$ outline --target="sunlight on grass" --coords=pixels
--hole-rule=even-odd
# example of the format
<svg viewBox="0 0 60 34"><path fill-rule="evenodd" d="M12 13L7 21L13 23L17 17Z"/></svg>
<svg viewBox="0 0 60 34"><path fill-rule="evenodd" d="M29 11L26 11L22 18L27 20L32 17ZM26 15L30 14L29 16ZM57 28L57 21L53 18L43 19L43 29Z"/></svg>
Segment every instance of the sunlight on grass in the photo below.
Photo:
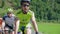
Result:
<svg viewBox="0 0 60 34"><path fill-rule="evenodd" d="M51 23L38 23L39 31L43 33L44 34L60 34L60 24L55 23L57 24Z"/></svg>

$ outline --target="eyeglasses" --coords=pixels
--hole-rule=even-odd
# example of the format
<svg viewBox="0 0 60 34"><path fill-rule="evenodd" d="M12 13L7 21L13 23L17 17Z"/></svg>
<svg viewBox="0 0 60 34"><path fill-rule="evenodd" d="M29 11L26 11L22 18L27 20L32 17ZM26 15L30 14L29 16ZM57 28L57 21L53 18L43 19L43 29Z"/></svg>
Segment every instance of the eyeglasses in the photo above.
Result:
<svg viewBox="0 0 60 34"><path fill-rule="evenodd" d="M25 6L29 7L29 5L25 4L21 6L25 7L27 7Z"/></svg>

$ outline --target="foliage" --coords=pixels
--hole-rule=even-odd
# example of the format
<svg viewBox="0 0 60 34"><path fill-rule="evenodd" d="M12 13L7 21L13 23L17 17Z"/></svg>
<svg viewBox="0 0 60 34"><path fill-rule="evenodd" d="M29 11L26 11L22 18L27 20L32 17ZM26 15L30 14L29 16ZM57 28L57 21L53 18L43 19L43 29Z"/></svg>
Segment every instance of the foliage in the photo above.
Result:
<svg viewBox="0 0 60 34"><path fill-rule="evenodd" d="M44 20L52 20L59 21L60 19L60 0L31 0L31 5L30 6L31 8L30 9L35 12L35 14L37 21ZM18 10L20 7L20 0L9 0L3 1L3 2L1 1L3 0L0 0L0 2L1 2L2 2L2 3L1 3L0 4L0 8L1 8L0 11L1 9L12 8L15 10ZM7 4L8 4L8 5L7 6ZM2 6L3 7L1 7L1 6Z"/></svg>

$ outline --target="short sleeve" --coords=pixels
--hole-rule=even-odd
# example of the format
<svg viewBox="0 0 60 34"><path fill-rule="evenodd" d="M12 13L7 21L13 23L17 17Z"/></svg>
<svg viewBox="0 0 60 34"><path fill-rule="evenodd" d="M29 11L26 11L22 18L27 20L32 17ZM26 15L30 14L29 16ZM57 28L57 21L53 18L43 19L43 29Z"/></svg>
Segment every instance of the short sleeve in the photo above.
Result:
<svg viewBox="0 0 60 34"><path fill-rule="evenodd" d="M7 16L4 16L3 19L4 21Z"/></svg>

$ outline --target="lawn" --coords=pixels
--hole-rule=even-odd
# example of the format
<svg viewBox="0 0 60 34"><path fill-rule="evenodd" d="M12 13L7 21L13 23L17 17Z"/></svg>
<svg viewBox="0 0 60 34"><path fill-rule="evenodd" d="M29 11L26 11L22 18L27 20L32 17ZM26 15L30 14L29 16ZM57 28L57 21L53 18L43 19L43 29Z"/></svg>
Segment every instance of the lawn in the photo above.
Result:
<svg viewBox="0 0 60 34"><path fill-rule="evenodd" d="M38 25L39 31L43 33L44 34L60 34L60 24L54 23L38 23Z"/></svg>

